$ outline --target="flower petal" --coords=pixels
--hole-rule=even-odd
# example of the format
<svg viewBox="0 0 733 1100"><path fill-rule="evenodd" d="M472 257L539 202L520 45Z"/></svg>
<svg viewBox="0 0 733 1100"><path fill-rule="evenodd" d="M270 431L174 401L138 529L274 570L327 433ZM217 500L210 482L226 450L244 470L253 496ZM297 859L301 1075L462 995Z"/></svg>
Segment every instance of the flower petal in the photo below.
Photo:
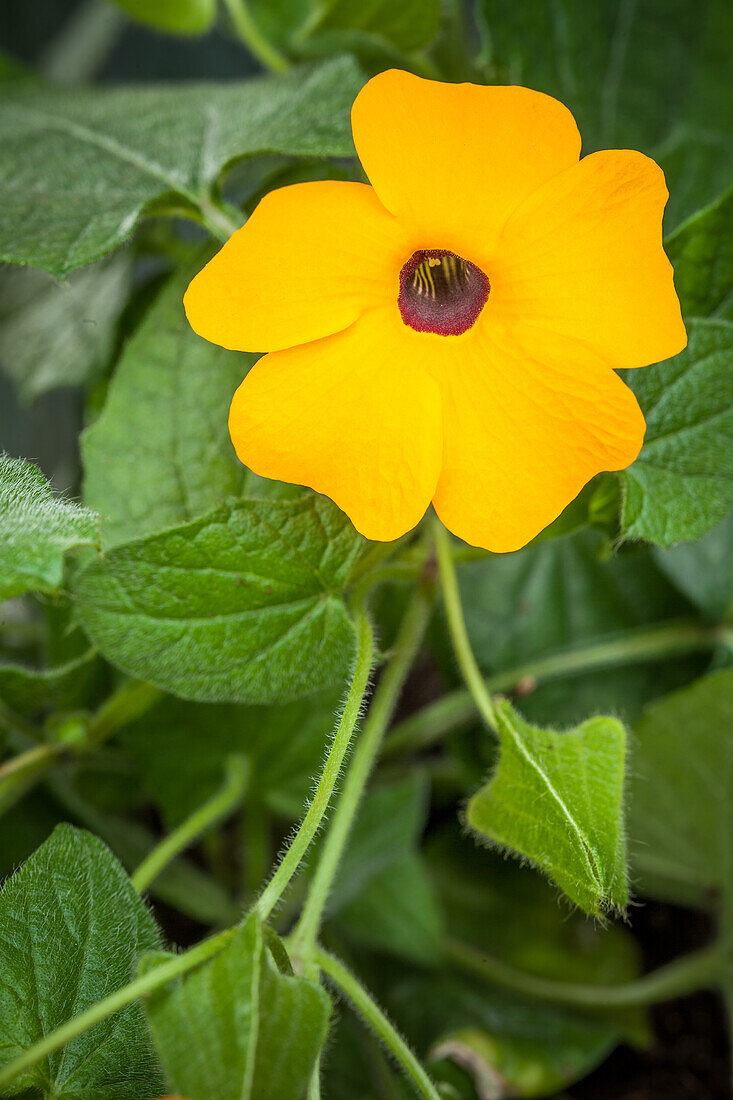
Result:
<svg viewBox="0 0 733 1100"><path fill-rule="evenodd" d="M399 271L409 255L401 227L380 203L371 187L357 183L327 181L299 183L266 194L247 221L192 281L183 300L189 322L199 335L223 347L245 351L274 350L305 343L345 329L370 307L396 300L399 288Z"/></svg>
<svg viewBox="0 0 733 1100"><path fill-rule="evenodd" d="M558 516L592 477L600 472L624 468L636 458L643 441L645 422L633 393L611 370L596 361L588 364L580 347L577 358L549 365L518 350L512 330L494 322L478 325L472 339L465 340L461 355L446 361L439 382L443 396L444 446L443 468L433 502L438 515L454 534L474 545L496 552L508 552L522 547Z"/></svg>
<svg viewBox="0 0 733 1100"><path fill-rule="evenodd" d="M349 516L357 529L369 539L391 541L411 529L422 517L432 497L439 476L442 448L441 403L438 387L414 354L414 348L395 308L369 311L348 330L304 346L269 354L257 362L235 394L229 420L230 431L239 459L260 475L308 486L331 497Z"/></svg>
<svg viewBox="0 0 733 1100"><path fill-rule="evenodd" d="M639 367L673 356L686 346L686 334L673 282L673 272L662 246L662 215L668 194L662 170L649 158L635 151L604 151L590 155L540 188L515 211L502 232L497 259L489 275L492 286L491 308L507 320L512 318L539 341L543 334L581 341L613 367Z"/></svg>
<svg viewBox="0 0 733 1100"><path fill-rule="evenodd" d="M416 239L415 249L444 248L480 265L490 259L497 236L511 211L546 180L578 161L581 139L571 113L558 101L542 93L515 86L456 85L427 80L395 69L374 76L360 92L351 111L355 145L365 170L383 204L410 227Z"/></svg>

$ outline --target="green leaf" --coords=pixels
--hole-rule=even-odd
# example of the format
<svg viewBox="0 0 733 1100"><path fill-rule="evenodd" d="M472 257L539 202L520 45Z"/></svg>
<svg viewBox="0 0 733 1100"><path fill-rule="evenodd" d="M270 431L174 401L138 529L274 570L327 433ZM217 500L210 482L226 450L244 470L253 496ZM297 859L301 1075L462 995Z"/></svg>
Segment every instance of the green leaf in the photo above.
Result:
<svg viewBox="0 0 733 1100"><path fill-rule="evenodd" d="M159 936L153 921L119 864L102 842L87 833L62 824L51 837L4 885L0 900L0 1065L11 1061L62 1024L134 978L139 953L159 948ZM134 1004L99 1023L26 1072L1 1093L11 1097L32 1086L60 1100L140 1100L141 1096L160 1096L162 1083L140 1004Z"/></svg>
<svg viewBox="0 0 733 1100"><path fill-rule="evenodd" d="M442 917L418 847L428 810L429 792L423 776L417 773L406 779L378 786L369 792L361 807L328 904L328 919L339 932L353 941L428 965L435 965L442 953Z"/></svg>
<svg viewBox="0 0 733 1100"><path fill-rule="evenodd" d="M628 899L623 808L623 791L626 739L623 725L613 718L595 717L564 733L528 725L507 701L498 703L498 715L501 752L496 773L469 801L466 818L469 826L486 839L529 859L561 887L568 897L588 913L599 914L608 909L625 909Z"/></svg>
<svg viewBox="0 0 733 1100"><path fill-rule="evenodd" d="M682 306L683 314L690 317L718 317L733 320L733 188L708 207L694 215L665 240L665 248L675 270L675 285Z"/></svg>
<svg viewBox="0 0 733 1100"><path fill-rule="evenodd" d="M391 47L407 53L424 48L437 34L441 19L440 0L402 0L398 5L391 0L253 0L251 6L258 25L266 36L294 54L308 53L313 42L330 40L331 52L336 53L336 44L343 46L350 40L356 54L361 55L364 47L374 49Z"/></svg>
<svg viewBox="0 0 733 1100"><path fill-rule="evenodd" d="M524 972L563 982L594 984L624 983L639 976L639 959L635 941L623 925L600 925L597 920L558 905L556 891L531 867L521 866L479 846L453 826L440 832L428 841L425 854L452 939L471 946ZM645 1032L635 1011L610 1009L602 1014L617 1037L619 1024L628 1028L629 1035L638 1038Z"/></svg>
<svg viewBox="0 0 733 1100"><path fill-rule="evenodd" d="M414 64L409 57L382 35L359 29L324 29L315 32L295 47L294 52L304 59L315 59L342 54L349 54L358 59L360 65L370 76L390 68L411 69Z"/></svg>
<svg viewBox="0 0 733 1100"><path fill-rule="evenodd" d="M209 256L199 251L197 257L169 280L120 357L102 414L82 436L82 451L85 469L84 500L101 513L103 542L107 546L159 531L202 515L241 489L244 470L235 457L226 425L232 395L256 357L227 351L197 337L186 320L181 299L187 285Z"/></svg>
<svg viewBox="0 0 733 1100"><path fill-rule="evenodd" d="M584 649L593 644L604 643L639 626L689 614L691 608L658 570L648 547L630 543L610 557L607 544L597 532L587 531L531 546L512 554L492 556L458 568L459 584L471 644L483 671L496 673L568 650ZM609 712L633 721L645 703L677 685L697 672L697 663L679 659L664 664L634 664L561 677L534 688L522 701L522 709L530 722L575 725L592 712Z"/></svg>
<svg viewBox="0 0 733 1100"><path fill-rule="evenodd" d="M591 1014L529 1000L502 990L478 974L452 963L450 976L444 970L406 974L390 966L377 993L419 1051L429 1050L431 1074L439 1082L456 1079L449 1071L456 1058L479 1069L473 1059L460 1059L470 1035L479 1040L486 1083L491 1080L498 1095L541 1096L552 1094L590 1072L618 1041L643 1043L649 1038L643 1016L635 1010L610 1010ZM558 905L556 891L536 872L480 848L454 826L431 837L423 851L447 921L449 941L458 941L525 972L564 982L599 984L625 983L639 976L638 953L632 936L621 926L602 927L597 921ZM354 1080L351 1092L333 1090L335 1095L360 1095Z"/></svg>
<svg viewBox="0 0 733 1100"><path fill-rule="evenodd" d="M703 535L727 514L733 500L733 325L724 321L702 320L691 322L688 327L689 346L676 357L638 371L627 372L626 380L636 394L647 421L646 441L636 462L621 475L624 488L621 525L625 538L641 538L664 547Z"/></svg>
<svg viewBox="0 0 733 1100"><path fill-rule="evenodd" d="M418 1051L436 1055L443 1044L465 1028L493 1040L492 1062L501 1064L504 1071L499 1077L512 1077L523 1089L506 1090L507 1082L498 1080L495 1071L492 1077L495 1091L501 1085L505 1091L485 1094L537 1096L554 1095L559 1087L586 1074L604 1058L623 1037L622 1028L612 1029L606 1019L576 1014L552 1006L528 1002L471 977L443 972L436 975L417 972L406 977L390 974L391 982L378 992L390 1015ZM449 1079L442 1066L431 1060L431 1071L434 1078ZM524 1076L517 1074L518 1069L532 1065L535 1091Z"/></svg>
<svg viewBox="0 0 733 1100"><path fill-rule="evenodd" d="M442 1036L436 1041L429 1054L428 1068L438 1084L442 1081L453 1082L455 1072L458 1067L469 1076L473 1084L471 1091L454 1095L477 1100L482 1097L504 1096L533 1098L554 1095L561 1089L589 1072L599 1060L597 1046L587 1048L582 1045L557 1043L550 1047L522 1037L492 1035L479 1028L463 1028Z"/></svg>
<svg viewBox="0 0 733 1100"><path fill-rule="evenodd" d="M654 150L654 157L663 169L669 193L669 197L664 213L665 227L676 228L698 214L701 208L715 202L730 183L731 169L730 145L723 132L711 131L695 124L676 127L668 140ZM708 72L714 72L712 65Z"/></svg>
<svg viewBox="0 0 733 1100"><path fill-rule="evenodd" d="M212 27L216 17L216 0L115 0L133 19L158 29L183 35L195 35L204 33Z"/></svg>
<svg viewBox="0 0 733 1100"><path fill-rule="evenodd" d="M673 203L667 217L670 226L716 196L730 181L731 161L729 135L733 116L725 84L729 66L728 47L733 31L733 12L726 0L703 0L692 6L685 0L637 0L633 3L620 3L616 0L562 0L525 0L520 4L507 4L500 0L479 0L477 12L484 34L484 59L488 80L522 84L557 97L573 111L582 134L584 154L600 148L638 148L656 155L665 170L669 163Z"/></svg>
<svg viewBox="0 0 733 1100"><path fill-rule="evenodd" d="M62 819L57 806L48 796L47 791L42 788L35 788L4 811L0 818L0 882L9 876L45 842Z"/></svg>
<svg viewBox="0 0 733 1100"><path fill-rule="evenodd" d="M258 27L267 39L274 42L282 48L289 50L294 40L302 40L308 25L313 18L318 0L250 0L249 5Z"/></svg>
<svg viewBox="0 0 733 1100"><path fill-rule="evenodd" d="M292 699L336 683L346 675L353 650L353 627L341 595L362 543L347 518L327 499L308 494L295 501L241 501L228 504L192 523L117 547L79 573L74 583L79 620L102 654L123 670L182 697L200 701L268 703Z"/></svg>
<svg viewBox="0 0 733 1100"><path fill-rule="evenodd" d="M697 541L681 543L668 550L655 550L655 559L662 570L672 581L680 591L684 593L712 620L722 620L733 607L733 571L730 566L733 559L733 510L723 521Z"/></svg>
<svg viewBox="0 0 733 1100"><path fill-rule="evenodd" d="M92 649L84 654L61 665L45 669L37 669L9 663L0 664L0 701L18 714L33 714L47 708L64 709L75 706L93 680L98 669L98 657Z"/></svg>
<svg viewBox="0 0 733 1100"><path fill-rule="evenodd" d="M93 793L99 795L100 773L93 772L93 761L86 768L83 763L68 776L58 769L47 778L47 785L67 817L70 813L74 820L91 831L108 845L125 869L132 874L158 841L158 837L143 825L114 814L101 811L79 792L86 778L88 787L94 784ZM224 887L197 866L180 856L168 865L150 888L151 895L203 924L227 924L236 920L236 909Z"/></svg>
<svg viewBox="0 0 733 1100"><path fill-rule="evenodd" d="M73 547L98 542L99 518L92 511L53 495L50 486L39 469L31 463L0 453L0 576L0 600L29 591L52 592L61 585L64 553Z"/></svg>
<svg viewBox="0 0 733 1100"><path fill-rule="evenodd" d="M73 275L67 282L60 283L45 273L31 268L9 268L0 272L0 359L4 371L16 385L21 398L29 402L47 391L88 383L106 367L113 349L117 322L127 293L129 278L129 259L123 254Z"/></svg>
<svg viewBox="0 0 733 1100"><path fill-rule="evenodd" d="M328 1028L331 1002L323 989L304 979L286 976L278 971L266 949L261 923L254 912L238 930L223 952L208 963L151 996L146 1005L150 1024L170 1088L191 1100L257 1100L300 1100ZM146 970L169 957L158 955L142 960Z"/></svg>
<svg viewBox="0 0 733 1100"><path fill-rule="evenodd" d="M33 71L16 58L12 56L3 49L0 52L0 83L5 83L10 81L29 80L36 80L37 76Z"/></svg>
<svg viewBox="0 0 733 1100"><path fill-rule="evenodd" d="M206 84L188 83L182 86L7 91L0 112L0 140L4 153L0 169L0 259L44 267L61 276L102 257L129 237L148 203L169 193L211 212L211 199L222 172L238 159L266 152L311 156L352 156L348 109L363 80L352 60L341 59L281 76L268 76L242 83Z"/></svg>
<svg viewBox="0 0 733 1100"><path fill-rule="evenodd" d="M119 735L125 747L137 762L147 796L161 809L168 828L174 828L219 788L225 761L233 754L246 755L250 766L252 795L274 812L292 821L300 817L312 789L312 777L318 773L342 695L341 687L278 706L250 706L191 704L167 697ZM177 760L176 768L171 768L170 760Z"/></svg>
<svg viewBox="0 0 733 1100"><path fill-rule="evenodd" d="M733 876L730 859L730 843L733 827L733 668L709 675L650 706L636 728L632 759L629 819L630 848L635 877L640 893L678 902L716 908L725 897L727 908L726 920L733 923Z"/></svg>
<svg viewBox="0 0 733 1100"><path fill-rule="evenodd" d="M403 0L398 5L392 0L320 0L317 9L318 14L311 29L321 31L337 30L341 31L356 30L382 36L399 49L408 53L424 48L435 36L439 28L441 15L440 0Z"/></svg>

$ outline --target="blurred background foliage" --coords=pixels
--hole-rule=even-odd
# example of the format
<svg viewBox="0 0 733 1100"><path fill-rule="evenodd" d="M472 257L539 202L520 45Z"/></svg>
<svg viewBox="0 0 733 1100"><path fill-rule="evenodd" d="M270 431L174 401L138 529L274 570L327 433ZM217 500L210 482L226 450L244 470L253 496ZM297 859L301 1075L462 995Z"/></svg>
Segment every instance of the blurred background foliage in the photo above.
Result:
<svg viewBox="0 0 733 1100"><path fill-rule="evenodd" d="M547 534L519 553L500 557L459 552L460 582L470 635L481 670L514 697L528 721L565 728L601 711L623 719L632 730L626 793L634 902L629 924L607 927L569 908L535 871L475 846L455 822L496 761L496 743L484 734L461 686L441 616L436 616L370 794L365 801L329 909L326 939L357 970L446 1086L445 1096L477 1100L490 1096L713 1097L727 1095L726 1026L720 1000L708 993L646 1013L639 1008L580 1010L507 990L481 973L475 959L484 951L536 977L600 985L620 983L708 941L715 920L730 926L730 741L731 479L725 434L700 442L700 424L725 405L724 376L730 378L731 262L731 54L733 6L721 0L522 0L399 0L257 0L250 5L249 49L237 40L238 7L207 0L33 0L4 0L0 17L0 81L62 85L234 81L293 64L350 54L364 76L394 65L443 79L525 83L566 101L578 119L586 152L605 147L639 147L663 164L671 193L665 228L687 317L701 318L698 338L717 381L653 415L670 367L650 368L647 382L629 379L648 406L651 435L685 431L696 469L660 465L677 478L665 498L653 460L622 479L599 477ZM247 367L244 357L205 346L186 330L179 305L182 288L209 248L203 232L162 194L122 249L61 281L33 267L0 270L0 440L6 452L35 460L57 488L80 496L84 460L84 500L105 514L104 546L193 519L230 494L287 500L293 490L260 482L234 464L223 423L230 393ZM218 788L231 753L245 754L254 779L245 812L169 867L152 889L157 919L170 938L183 946L232 921L255 892L310 791L343 689L338 682L304 698L271 705L185 701L168 692L140 698L97 752L64 755L53 769L6 799L0 826L0 874L9 874L64 820L86 828L106 842L128 870ZM90 645L66 595L3 604L0 697L22 720L46 722L46 736L74 738L74 715L96 715L121 677ZM397 1097L410 1094L357 1018L341 1011L324 1061L326 1097ZM332 157L271 153L241 162L225 177L224 203L249 211L268 188L301 179L354 176L346 149ZM201 484L175 489L160 457L181 442L165 439L165 402L177 386L195 437L202 405L214 428ZM376 602L380 641L388 650L404 598L398 586ZM302 880L278 917L285 929L306 885ZM696 423L684 423L684 410L707 399ZM146 457L145 443L158 424L163 438ZM649 495L659 504L652 524L641 504ZM621 639L622 659L609 659L604 647ZM204 461L194 447L188 468Z"/></svg>

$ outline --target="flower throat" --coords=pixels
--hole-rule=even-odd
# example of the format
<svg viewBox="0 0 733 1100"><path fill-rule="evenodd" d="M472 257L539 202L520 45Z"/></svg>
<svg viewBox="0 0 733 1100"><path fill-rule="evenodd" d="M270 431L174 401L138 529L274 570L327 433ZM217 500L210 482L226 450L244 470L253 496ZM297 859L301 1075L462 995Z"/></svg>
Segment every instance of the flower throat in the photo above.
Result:
<svg viewBox="0 0 733 1100"><path fill-rule="evenodd" d="M459 335L467 331L475 323L489 296L490 284L486 275L475 265L447 250L417 250L401 269L398 303L403 322L417 331L449 335Z"/></svg>

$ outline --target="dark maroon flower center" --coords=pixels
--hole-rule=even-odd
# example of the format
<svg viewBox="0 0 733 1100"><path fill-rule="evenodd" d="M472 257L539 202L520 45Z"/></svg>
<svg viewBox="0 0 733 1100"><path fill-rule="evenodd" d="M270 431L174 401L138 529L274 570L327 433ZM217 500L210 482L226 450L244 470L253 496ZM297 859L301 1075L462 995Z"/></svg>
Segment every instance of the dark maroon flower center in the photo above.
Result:
<svg viewBox="0 0 733 1100"><path fill-rule="evenodd" d="M488 277L475 265L447 250L417 250L401 269L398 303L403 322L417 331L449 335L459 335L467 331L475 323L489 296L490 286Z"/></svg>

